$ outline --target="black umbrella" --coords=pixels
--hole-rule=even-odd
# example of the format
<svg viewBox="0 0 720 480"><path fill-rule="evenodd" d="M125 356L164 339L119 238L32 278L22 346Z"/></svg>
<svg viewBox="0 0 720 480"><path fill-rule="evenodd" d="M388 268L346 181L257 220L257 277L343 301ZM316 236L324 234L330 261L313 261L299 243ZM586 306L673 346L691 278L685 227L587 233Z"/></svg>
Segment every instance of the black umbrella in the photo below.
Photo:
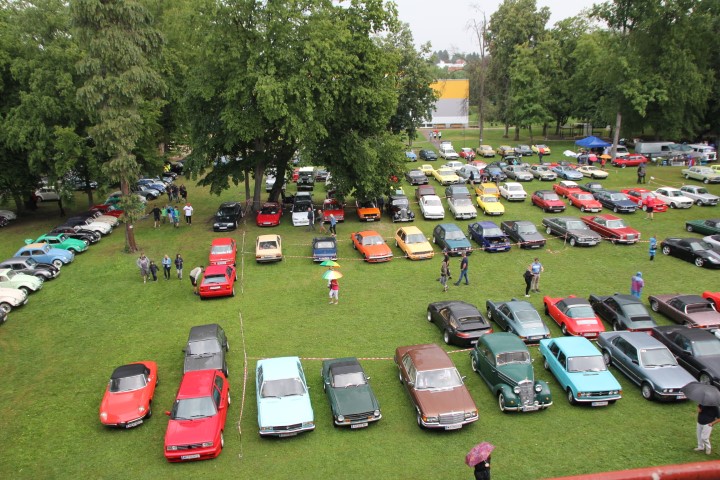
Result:
<svg viewBox="0 0 720 480"><path fill-rule="evenodd" d="M720 406L720 391L714 386L697 382L690 382L681 389L688 399L692 400L702 405L709 406Z"/></svg>

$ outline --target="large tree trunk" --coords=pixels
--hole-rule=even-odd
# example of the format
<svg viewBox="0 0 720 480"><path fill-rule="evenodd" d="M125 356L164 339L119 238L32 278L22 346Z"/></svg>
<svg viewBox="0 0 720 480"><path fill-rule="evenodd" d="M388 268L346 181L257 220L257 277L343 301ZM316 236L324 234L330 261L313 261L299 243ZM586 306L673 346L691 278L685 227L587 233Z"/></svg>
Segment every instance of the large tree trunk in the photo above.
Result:
<svg viewBox="0 0 720 480"><path fill-rule="evenodd" d="M505 130L504 133L503 138L509 138L509 124L507 123L505 123L504 128L505 126Z"/></svg>
<svg viewBox="0 0 720 480"><path fill-rule="evenodd" d="M520 137L520 126L515 126L515 132L514 141L519 141Z"/></svg>
<svg viewBox="0 0 720 480"><path fill-rule="evenodd" d="M126 214L125 233L125 251L128 253L133 253L138 251L134 233L134 222L132 216ZM120 183L122 195L126 197L130 194L128 181L126 179L122 179Z"/></svg>
<svg viewBox="0 0 720 480"><path fill-rule="evenodd" d="M613 134L613 142L611 152L611 162L615 160L616 156L616 148L618 144L621 126L622 120L622 116L620 111L618 109L616 116L616 121L615 130Z"/></svg>
<svg viewBox="0 0 720 480"><path fill-rule="evenodd" d="M263 191L263 176L265 168L264 162L259 162L255 165L254 174L254 181L253 204L253 211L257 212L260 210L262 202L261 195Z"/></svg>
<svg viewBox="0 0 720 480"><path fill-rule="evenodd" d="M530 144L534 143L533 139L533 135L532 126L531 124L528 128L529 132Z"/></svg>

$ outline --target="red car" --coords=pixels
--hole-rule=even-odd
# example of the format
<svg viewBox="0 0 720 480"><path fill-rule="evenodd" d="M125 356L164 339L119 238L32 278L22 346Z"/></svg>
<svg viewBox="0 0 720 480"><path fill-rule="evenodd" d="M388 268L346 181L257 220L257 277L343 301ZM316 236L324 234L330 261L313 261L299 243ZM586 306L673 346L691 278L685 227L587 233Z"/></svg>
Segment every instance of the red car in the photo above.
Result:
<svg viewBox="0 0 720 480"><path fill-rule="evenodd" d="M230 403L229 384L224 373L218 370L197 370L184 373L172 410L165 413L170 417L165 435L164 448L164 455L169 462L177 462L215 458L220 454L224 446L224 428Z"/></svg>
<svg viewBox="0 0 720 480"><path fill-rule="evenodd" d="M99 417L102 424L109 427L130 428L140 425L148 418L152 416L152 402L156 386L158 382L157 373L157 363L150 361L143 361L117 367L112 374L101 403L99 413Z"/></svg>
<svg viewBox="0 0 720 480"><path fill-rule="evenodd" d="M648 160L643 155L637 154L631 154L624 157L618 157L613 161L611 162L613 166L624 168L628 166L638 166L641 164L646 164Z"/></svg>
<svg viewBox="0 0 720 480"><path fill-rule="evenodd" d="M236 255L237 249L235 240L226 237L214 239L212 242L209 257L209 265L236 265Z"/></svg>
<svg viewBox="0 0 720 480"><path fill-rule="evenodd" d="M572 295L566 298L553 298L546 295L543 299L545 314L550 316L560 327L564 335L581 336L589 338L596 338L598 334L605 331L605 328L601 321L596 315L588 301Z"/></svg>
<svg viewBox="0 0 720 480"><path fill-rule="evenodd" d="M571 193L576 192L582 192L577 183L573 181L563 180L556 184L553 184L553 189L559 196L566 197Z"/></svg>
<svg viewBox="0 0 720 480"><path fill-rule="evenodd" d="M374 231L362 231L355 233L351 233L351 239L353 243L353 248L359 251L368 263L375 263L391 261L393 257L392 251L380 234Z"/></svg>
<svg viewBox="0 0 720 480"><path fill-rule="evenodd" d="M334 215L335 219L339 222L344 221L344 207L337 199L333 198L329 198L323 201L323 217L325 222L330 222L329 218L331 214Z"/></svg>
<svg viewBox="0 0 720 480"><path fill-rule="evenodd" d="M101 213L104 215L109 215L118 218L125 212L121 209L111 204L97 204L92 207L90 211L96 211Z"/></svg>
<svg viewBox="0 0 720 480"><path fill-rule="evenodd" d="M641 236L640 232L626 225L623 219L610 214L603 214L601 215L580 217L587 226L601 235L603 239L611 241L613 243L620 243L633 244L638 242Z"/></svg>
<svg viewBox="0 0 720 480"><path fill-rule="evenodd" d="M235 296L234 283L237 279L235 266L229 265L210 265L204 271L198 285L199 295L202 301L207 298L225 296Z"/></svg>
<svg viewBox="0 0 720 480"><path fill-rule="evenodd" d="M256 221L257 226L279 226L282 215L282 205L276 202L265 202L262 206L260 210L257 214Z"/></svg>
<svg viewBox="0 0 720 480"><path fill-rule="evenodd" d="M534 192L531 198L532 203L546 212L563 212L566 208L566 204L559 198L558 194L550 190L541 190Z"/></svg>
<svg viewBox="0 0 720 480"><path fill-rule="evenodd" d="M720 292L714 292L706 291L702 293L702 297L713 301L715 305L716 310L720 312Z"/></svg>
<svg viewBox="0 0 720 480"><path fill-rule="evenodd" d="M653 192L643 188L633 188L629 189L623 189L622 192L626 194L629 199L641 207L643 211L647 210L648 206L652 206L654 212L664 212L668 210L668 205L663 201L656 197Z"/></svg>
<svg viewBox="0 0 720 480"><path fill-rule="evenodd" d="M595 198L592 193L581 191L579 192L574 192L570 193L567 197L571 204L572 205L578 208L583 212L598 212L602 210L602 204L598 201Z"/></svg>

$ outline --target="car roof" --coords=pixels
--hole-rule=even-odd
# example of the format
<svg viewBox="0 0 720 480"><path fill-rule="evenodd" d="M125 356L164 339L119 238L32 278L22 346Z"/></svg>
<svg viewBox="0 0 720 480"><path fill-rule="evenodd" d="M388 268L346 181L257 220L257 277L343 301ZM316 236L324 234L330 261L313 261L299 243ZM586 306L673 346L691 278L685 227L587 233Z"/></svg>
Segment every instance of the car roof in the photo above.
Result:
<svg viewBox="0 0 720 480"><path fill-rule="evenodd" d="M637 348L656 348L663 345L656 339L644 332L622 331L617 332L604 332L599 335L606 335L612 337L621 337Z"/></svg>
<svg viewBox="0 0 720 480"><path fill-rule="evenodd" d="M40 248L44 248L45 244L46 245L48 244L44 242L40 242L36 243L27 244L22 248L25 249Z"/></svg>
<svg viewBox="0 0 720 480"><path fill-rule="evenodd" d="M288 372L297 373L297 365L300 361L299 357L293 356L289 357L279 357L263 359L257 362L257 369L262 368L263 377L264 381L288 378Z"/></svg>
<svg viewBox="0 0 720 480"><path fill-rule="evenodd" d="M703 329L694 328L690 328L683 325L669 325L665 326L657 326L652 329L656 330L666 335L670 333L677 333L681 334L692 341L695 341L711 339L716 339L717 337L708 331Z"/></svg>
<svg viewBox="0 0 720 480"><path fill-rule="evenodd" d="M343 358L332 362L330 366L330 371L333 376L338 375L352 373L364 373L364 371L356 358Z"/></svg>
<svg viewBox="0 0 720 480"><path fill-rule="evenodd" d="M191 328L189 333L188 342L193 341L203 340L205 339L216 338L221 327L217 324L207 324L205 325L195 326ZM226 266L219 266L224 268Z"/></svg>
<svg viewBox="0 0 720 480"><path fill-rule="evenodd" d="M558 337L551 340L553 342L569 357L580 356L601 355L589 340L583 337Z"/></svg>
<svg viewBox="0 0 720 480"><path fill-rule="evenodd" d="M418 227L414 226L405 226L400 228L399 230L401 230L408 234L418 234L418 233L422 234L422 232Z"/></svg>
<svg viewBox="0 0 720 480"><path fill-rule="evenodd" d="M256 238L258 242L263 241L275 241L279 240L280 235L274 234L267 234L265 235L260 235Z"/></svg>
<svg viewBox="0 0 720 480"><path fill-rule="evenodd" d="M685 304L707 303L711 303L713 302L698 295L679 295L674 298L681 302Z"/></svg>
<svg viewBox="0 0 720 480"><path fill-rule="evenodd" d="M199 370L189 371L183 375L177 396L178 399L185 398L194 398L207 396L211 393L215 377L220 372L217 370L211 369L213 370Z"/></svg>
<svg viewBox="0 0 720 480"><path fill-rule="evenodd" d="M424 344L407 347L406 354L409 355L418 371L431 370L445 368L456 368L445 351L436 344Z"/></svg>
<svg viewBox="0 0 720 480"><path fill-rule="evenodd" d="M221 245L229 245L233 243L235 241L231 238L227 237L220 237L222 238L217 238L213 239L211 244L212 246Z"/></svg>
<svg viewBox="0 0 720 480"><path fill-rule="evenodd" d="M330 241L336 244L337 242L335 237L314 237L313 239L313 243L321 242L325 242Z"/></svg>
<svg viewBox="0 0 720 480"><path fill-rule="evenodd" d="M125 378L138 375L149 375L149 370L144 364L140 363L134 363L132 364L124 365L116 368L111 375L111 379Z"/></svg>
<svg viewBox="0 0 720 480"><path fill-rule="evenodd" d="M618 304L623 305L642 303L637 297L631 295L623 294L614 294L610 297L616 300Z"/></svg>
<svg viewBox="0 0 720 480"><path fill-rule="evenodd" d="M510 351L528 351L528 349L524 342L515 334L508 332L499 332L484 335L482 338L483 343L487 345L494 354Z"/></svg>
<svg viewBox="0 0 720 480"><path fill-rule="evenodd" d="M568 306L583 305L588 305L588 301L586 299L578 297L576 298L572 298L568 297L568 298L561 299L560 302L564 302L563 303Z"/></svg>

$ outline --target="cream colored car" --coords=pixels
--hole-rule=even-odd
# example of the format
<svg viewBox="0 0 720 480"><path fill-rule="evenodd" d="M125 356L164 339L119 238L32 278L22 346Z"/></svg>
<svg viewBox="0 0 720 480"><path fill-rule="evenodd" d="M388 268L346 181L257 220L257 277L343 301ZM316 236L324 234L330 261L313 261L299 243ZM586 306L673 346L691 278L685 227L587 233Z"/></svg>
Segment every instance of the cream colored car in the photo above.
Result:
<svg viewBox="0 0 720 480"><path fill-rule="evenodd" d="M281 261L283 259L282 248L281 235L271 234L269 235L261 235L256 238L256 262L261 263Z"/></svg>

